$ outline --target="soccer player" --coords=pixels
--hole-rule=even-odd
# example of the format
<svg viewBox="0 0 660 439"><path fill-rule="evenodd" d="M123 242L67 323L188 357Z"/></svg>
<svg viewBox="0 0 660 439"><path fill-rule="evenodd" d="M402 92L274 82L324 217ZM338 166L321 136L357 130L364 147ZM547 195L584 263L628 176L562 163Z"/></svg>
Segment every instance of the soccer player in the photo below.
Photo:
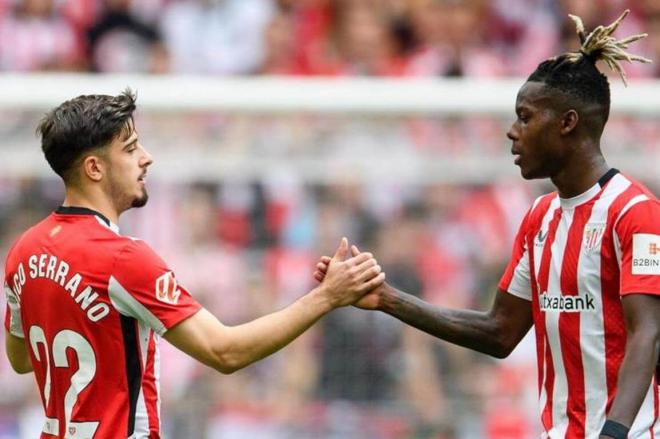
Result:
<svg viewBox="0 0 660 439"><path fill-rule="evenodd" d="M659 389L654 370L660 349L660 203L645 187L607 165L598 144L610 111L610 95L608 81L595 64L601 59L626 78L618 60L646 60L623 52L627 45L643 37L639 35L617 41L610 36L627 13L623 14L616 22L586 35L580 18L574 17L582 45L577 53L567 53L541 63L518 92L515 110L518 117L508 132L516 165L525 179L550 178L558 190L537 199L525 216L514 244L513 256L501 280L491 310L484 312L438 308L385 284L355 304L363 308L380 310L443 340L500 358L506 358L533 325L536 333L541 420L545 438L557 439L608 438L660 438ZM314 276L322 282L329 258L321 258Z"/></svg>
<svg viewBox="0 0 660 439"><path fill-rule="evenodd" d="M136 98L129 90L117 96L91 95L68 100L47 114L38 127L46 160L64 182L66 195L61 207L20 236L8 254L4 287L8 302L6 318L6 352L12 366L18 373L34 372L46 413L41 438L160 438L158 338L162 337L199 361L223 373L231 373L284 347L332 309L353 303L385 280L374 257L367 253L348 258L348 241L342 238L324 283L284 309L236 327L226 327L200 305L178 281L166 263L143 241L121 235L116 223L120 214L130 208L143 206L147 202L146 175L153 158L141 144L133 120Z"/></svg>

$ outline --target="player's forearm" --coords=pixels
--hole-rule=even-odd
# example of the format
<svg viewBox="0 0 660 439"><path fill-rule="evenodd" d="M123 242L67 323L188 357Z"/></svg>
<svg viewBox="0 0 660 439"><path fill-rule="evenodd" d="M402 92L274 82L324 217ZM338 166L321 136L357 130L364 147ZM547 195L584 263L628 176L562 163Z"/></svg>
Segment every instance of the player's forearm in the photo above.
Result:
<svg viewBox="0 0 660 439"><path fill-rule="evenodd" d="M232 341L227 345L222 347L219 355L229 371L237 370L268 356L286 346L308 329L332 308L326 296L317 288L290 305L286 308L259 318L248 323L228 328L228 335L227 339Z"/></svg>
<svg viewBox="0 0 660 439"><path fill-rule="evenodd" d="M616 397L607 418L630 428L641 406L648 391L655 369L660 347L660 337L657 331L649 328L640 328L637 332L629 334L626 346L626 353L619 372Z"/></svg>
<svg viewBox="0 0 660 439"><path fill-rule="evenodd" d="M413 296L394 289L387 285L388 292L383 295L380 306L381 310L412 326L429 334L454 344L499 358L507 357L512 348L502 336L502 330L499 320L490 313L471 310L455 310L433 306Z"/></svg>

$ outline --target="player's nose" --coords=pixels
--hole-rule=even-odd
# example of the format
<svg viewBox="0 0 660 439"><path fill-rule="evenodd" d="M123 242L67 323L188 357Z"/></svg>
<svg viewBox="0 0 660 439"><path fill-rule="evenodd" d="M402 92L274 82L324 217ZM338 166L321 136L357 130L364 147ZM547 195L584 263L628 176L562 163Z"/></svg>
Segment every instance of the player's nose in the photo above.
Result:
<svg viewBox="0 0 660 439"><path fill-rule="evenodd" d="M515 130L515 125L517 124L513 123L507 132L506 135L510 140L514 141L518 140L519 137L516 128Z"/></svg>
<svg viewBox="0 0 660 439"><path fill-rule="evenodd" d="M153 163L153 157L149 151L145 148L141 146L143 153L143 155L141 159L141 166L147 167Z"/></svg>

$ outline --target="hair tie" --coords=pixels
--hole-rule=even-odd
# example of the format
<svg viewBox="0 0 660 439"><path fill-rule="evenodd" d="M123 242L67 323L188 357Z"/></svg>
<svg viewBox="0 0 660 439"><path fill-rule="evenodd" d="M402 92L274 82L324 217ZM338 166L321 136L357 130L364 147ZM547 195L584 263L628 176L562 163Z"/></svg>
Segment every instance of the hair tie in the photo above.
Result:
<svg viewBox="0 0 660 439"><path fill-rule="evenodd" d="M589 53L586 52L582 49L580 49L579 52L580 53L584 56L583 57L594 63L594 65L597 60L597 56L595 56L593 52Z"/></svg>

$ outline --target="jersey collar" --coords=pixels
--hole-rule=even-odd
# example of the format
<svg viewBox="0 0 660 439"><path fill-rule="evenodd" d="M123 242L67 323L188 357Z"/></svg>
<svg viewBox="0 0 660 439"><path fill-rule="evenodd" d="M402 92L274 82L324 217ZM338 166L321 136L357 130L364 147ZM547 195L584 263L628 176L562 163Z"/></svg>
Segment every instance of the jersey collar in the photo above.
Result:
<svg viewBox="0 0 660 439"><path fill-rule="evenodd" d="M568 198L559 198L562 209L569 210L574 208L588 201L598 194L605 185L619 172L616 168L611 168L599 179L597 183L585 192L574 197Z"/></svg>
<svg viewBox="0 0 660 439"><path fill-rule="evenodd" d="M119 234L119 227L115 224L111 222L108 218L99 212L85 207L71 206L60 206L56 209L55 213L59 214L70 215L91 215L95 216L98 221L103 225L114 231L115 233Z"/></svg>

